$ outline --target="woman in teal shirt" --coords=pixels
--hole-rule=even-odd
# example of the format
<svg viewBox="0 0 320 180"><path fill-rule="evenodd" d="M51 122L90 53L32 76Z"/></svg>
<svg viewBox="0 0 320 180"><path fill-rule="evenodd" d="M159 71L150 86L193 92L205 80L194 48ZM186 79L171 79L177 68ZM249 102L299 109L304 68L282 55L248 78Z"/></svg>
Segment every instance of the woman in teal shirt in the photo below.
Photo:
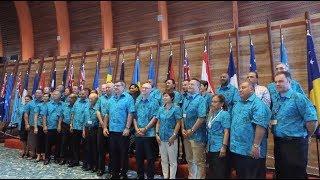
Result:
<svg viewBox="0 0 320 180"><path fill-rule="evenodd" d="M228 109L226 100L223 95L214 95L212 101L208 116L207 122L208 140L208 149L209 173L209 179L224 179L229 177L228 174L229 173L228 168L228 150L227 146L229 141L229 133L231 122L230 114L228 113Z"/></svg>
<svg viewBox="0 0 320 180"><path fill-rule="evenodd" d="M174 92L164 92L163 95L163 99L164 105L160 108L156 117L157 121L156 128L156 139L158 143L161 157L161 162L164 179L175 179L176 175L177 167L177 161L178 149L177 134L180 128L182 117L182 112L181 108L173 103L175 96ZM170 169L170 176L169 173L169 167Z"/></svg>
<svg viewBox="0 0 320 180"><path fill-rule="evenodd" d="M29 148L27 148L27 144L28 132L26 131L25 124L23 117L24 117L23 115L25 111L25 107L27 103L28 103L32 100L32 96L28 95L25 98L25 105L21 104L21 109L20 107L18 112L19 114L18 118L19 117L21 121L22 122L18 123L18 126L20 138L21 142L22 140L23 148L21 156L23 159L25 156L29 156Z"/></svg>

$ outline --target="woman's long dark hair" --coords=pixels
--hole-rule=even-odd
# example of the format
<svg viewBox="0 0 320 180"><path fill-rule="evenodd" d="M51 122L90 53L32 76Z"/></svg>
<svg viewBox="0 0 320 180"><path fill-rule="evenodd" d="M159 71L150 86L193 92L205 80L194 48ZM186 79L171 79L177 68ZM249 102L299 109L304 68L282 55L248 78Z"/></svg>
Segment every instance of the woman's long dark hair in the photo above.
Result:
<svg viewBox="0 0 320 180"><path fill-rule="evenodd" d="M222 109L226 111L228 110L228 106L226 100L226 98L221 94L217 94L213 96L214 97L212 98L217 97L219 98L219 102L222 103L223 103Z"/></svg>

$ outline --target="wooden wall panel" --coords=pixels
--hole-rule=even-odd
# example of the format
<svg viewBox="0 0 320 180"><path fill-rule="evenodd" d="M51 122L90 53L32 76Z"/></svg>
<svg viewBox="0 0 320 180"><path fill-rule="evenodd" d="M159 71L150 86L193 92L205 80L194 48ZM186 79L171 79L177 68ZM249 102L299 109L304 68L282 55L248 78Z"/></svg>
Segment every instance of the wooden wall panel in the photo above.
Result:
<svg viewBox="0 0 320 180"><path fill-rule="evenodd" d="M19 23L17 15L15 6L13 2L14 1L1 1L0 4L0 10L1 8L0 15L0 25L4 51L4 54L7 56L19 54L21 53L21 45Z"/></svg>
<svg viewBox="0 0 320 180"><path fill-rule="evenodd" d="M238 4L239 22L239 26L246 26L248 25L266 23L268 17L271 21L275 21L299 17L304 17L305 11L309 11L312 14L320 12L320 1L289 1L291 2L285 1L239 1Z"/></svg>
<svg viewBox="0 0 320 180"><path fill-rule="evenodd" d="M40 66L40 59L32 59L33 64L32 62L30 69L29 78L28 91L30 95L32 94L32 90L34 82L36 72Z"/></svg>
<svg viewBox="0 0 320 180"><path fill-rule="evenodd" d="M57 62L56 60L56 86L60 85L61 83L62 85L63 75L64 69L65 67L66 57L62 57L64 58L60 58Z"/></svg>
<svg viewBox="0 0 320 180"><path fill-rule="evenodd" d="M58 43L56 37L57 37L56 16L54 2L52 1L41 2L39 1L30 1L29 4L30 11L32 19L34 37L35 55L36 58L58 55Z"/></svg>
<svg viewBox="0 0 320 180"><path fill-rule="evenodd" d="M232 5L232 1L201 1L197 2L187 1L167 1L168 11L168 18L169 38L179 37L181 35L188 35L204 33L208 31L215 31L224 29L228 29L233 27Z"/></svg>
<svg viewBox="0 0 320 180"><path fill-rule="evenodd" d="M137 43L151 42L155 42L159 37L159 29L158 31L159 26L157 20L158 8L157 6L158 2L156 1L145 2L121 1L113 1L112 4L113 21L114 33L114 47L117 47L119 43L122 46L129 45L133 45Z"/></svg>
<svg viewBox="0 0 320 180"><path fill-rule="evenodd" d="M68 6L70 21L70 25L71 47L71 52L74 53L80 52L87 51L97 50L103 47L103 43L101 26L100 1L68 1Z"/></svg>

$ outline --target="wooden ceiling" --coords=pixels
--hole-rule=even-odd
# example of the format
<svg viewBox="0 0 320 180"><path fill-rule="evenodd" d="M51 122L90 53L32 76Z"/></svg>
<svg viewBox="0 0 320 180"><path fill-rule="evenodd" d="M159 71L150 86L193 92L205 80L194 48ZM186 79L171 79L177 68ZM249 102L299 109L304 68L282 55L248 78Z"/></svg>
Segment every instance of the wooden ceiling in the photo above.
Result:
<svg viewBox="0 0 320 180"><path fill-rule="evenodd" d="M191 35L220 30L229 29L233 27L232 1L201 1L197 2L187 1L167 1L168 15L168 22L169 38L179 37L181 35ZM112 6L114 37L114 47L129 45L133 45L137 43L154 42L159 39L159 25L157 19L158 12L157 1L142 2L113 1ZM100 1L69 1L68 5L70 24L71 48L71 52L74 53L85 51L97 50L103 47L103 41L101 27ZM285 2L267 1L238 1L239 27L255 24L265 23L268 17L271 21L276 21L296 17L303 17L305 11L309 11L311 14L320 12L320 2L312 1L289 1ZM50 56L56 55L58 51L57 38L57 30L55 8L53 1L44 2L34 1L28 2L32 18L35 50L35 57ZM0 23L4 52L7 55L19 54L21 50L19 25L15 7L13 2L9 1L0 1Z"/></svg>

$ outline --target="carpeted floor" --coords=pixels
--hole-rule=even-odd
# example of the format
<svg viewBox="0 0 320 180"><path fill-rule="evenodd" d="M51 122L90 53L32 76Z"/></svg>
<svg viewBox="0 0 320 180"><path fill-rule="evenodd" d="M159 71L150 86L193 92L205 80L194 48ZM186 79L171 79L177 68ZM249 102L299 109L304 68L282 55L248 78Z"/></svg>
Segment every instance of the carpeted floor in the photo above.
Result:
<svg viewBox="0 0 320 180"><path fill-rule="evenodd" d="M29 160L20 158L19 151L15 149L12 149L4 147L3 144L0 144L0 178L3 179L103 179L111 177L109 174L105 174L101 177L97 176L96 173L86 172L81 169L81 165L73 168L70 168L65 165L61 166L52 162L48 165L43 165L43 162L36 163L34 160ZM129 178L132 179L136 178L137 174L133 171L129 171L128 174ZM162 178L161 176L155 176L156 180Z"/></svg>

